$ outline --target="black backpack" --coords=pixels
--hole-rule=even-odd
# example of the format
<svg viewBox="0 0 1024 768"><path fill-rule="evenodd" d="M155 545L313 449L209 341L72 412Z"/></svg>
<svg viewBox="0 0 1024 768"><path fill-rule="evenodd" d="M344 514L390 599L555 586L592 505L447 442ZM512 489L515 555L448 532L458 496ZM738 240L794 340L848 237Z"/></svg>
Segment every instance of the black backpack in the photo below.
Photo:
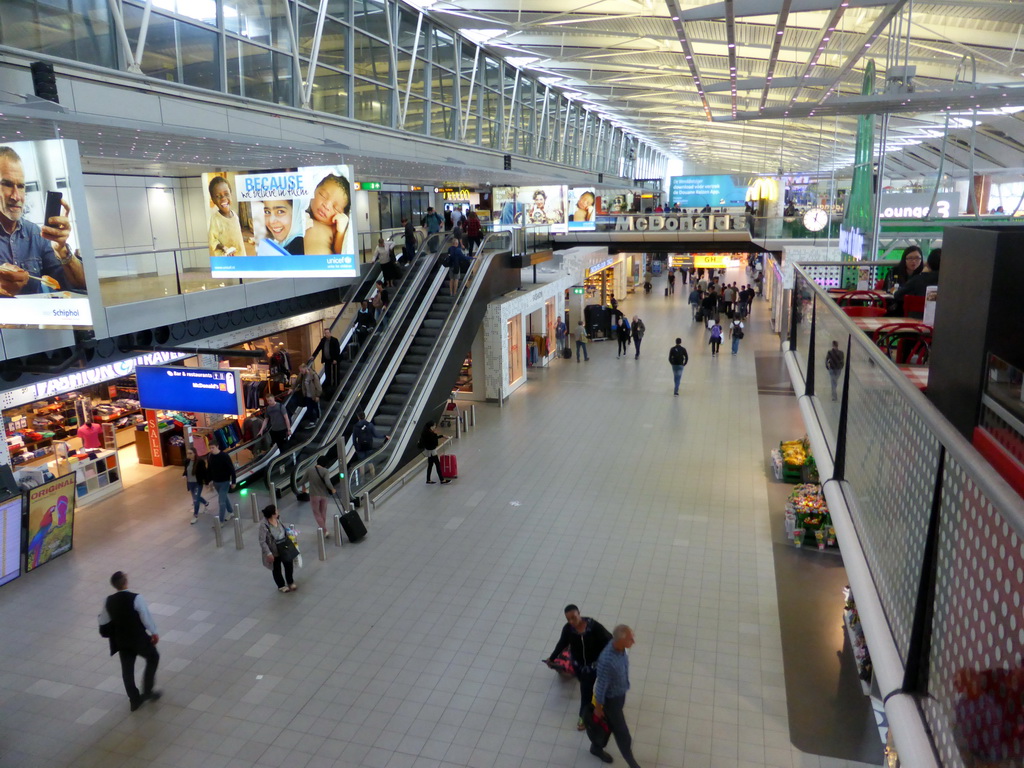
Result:
<svg viewBox="0 0 1024 768"><path fill-rule="evenodd" d="M359 450L370 450L373 446L372 429L368 421L362 420L354 427L353 436L354 447Z"/></svg>
<svg viewBox="0 0 1024 768"><path fill-rule="evenodd" d="M682 349L677 346L670 349L669 359L670 365L684 365L684 353Z"/></svg>

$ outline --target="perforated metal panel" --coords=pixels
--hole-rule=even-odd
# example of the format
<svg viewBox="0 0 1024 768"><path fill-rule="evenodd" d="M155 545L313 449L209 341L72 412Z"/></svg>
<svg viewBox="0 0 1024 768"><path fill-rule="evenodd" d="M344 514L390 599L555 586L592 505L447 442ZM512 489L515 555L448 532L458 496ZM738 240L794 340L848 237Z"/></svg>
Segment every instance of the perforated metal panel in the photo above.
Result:
<svg viewBox="0 0 1024 768"><path fill-rule="evenodd" d="M894 638L902 658L906 659L919 582L935 475L938 466L939 442L916 413L912 411L893 388L887 376L878 370L862 348L854 346L849 363L851 377L846 476L856 495L858 513L854 521Z"/></svg>
<svg viewBox="0 0 1024 768"><path fill-rule="evenodd" d="M928 680L929 698L921 702L944 766L959 766L965 763L952 733L959 729L963 741L968 740L977 724L955 722L962 690L957 691L956 680L966 670L974 672L1020 669L1024 647L1024 543L957 462L949 458L945 465L937 587ZM991 709L985 712L985 730L992 756L1001 765L1024 765L1024 741L1018 727L1024 722L1024 696L1011 694L1016 711L999 705L1000 693L994 693ZM999 739L1000 723L1018 726L1017 735Z"/></svg>

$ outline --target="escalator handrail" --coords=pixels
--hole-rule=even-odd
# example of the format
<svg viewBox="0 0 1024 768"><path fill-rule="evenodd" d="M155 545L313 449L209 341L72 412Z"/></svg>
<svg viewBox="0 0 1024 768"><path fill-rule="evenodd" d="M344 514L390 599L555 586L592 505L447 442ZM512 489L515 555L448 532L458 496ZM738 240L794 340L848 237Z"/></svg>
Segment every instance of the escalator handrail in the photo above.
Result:
<svg viewBox="0 0 1024 768"><path fill-rule="evenodd" d="M381 365L387 367L379 378L376 390L369 397L369 402L379 401L390 385L410 348L415 337L415 332L408 332L399 342L399 348L386 360L381 360ZM447 276L446 269L442 268L437 271L427 289L428 301L423 301L414 309L412 317L406 327L418 329L428 313L436 295ZM331 442L337 439L337 435L343 433L360 411L371 411L373 407L361 405L363 399L361 396L350 413L344 410L338 416L342 419L341 430L335 430ZM320 457L316 452L294 463L291 480L294 486L297 477L304 475L311 465ZM347 458L350 447L351 437L344 443ZM318 451L327 448L326 443L319 447Z"/></svg>
<svg viewBox="0 0 1024 768"><path fill-rule="evenodd" d="M430 237L426 237L411 266L402 278L402 285L407 288L396 302L392 302L385 311L389 329L382 335L374 334L370 337L374 344L363 344L349 369L346 380L340 383L326 408L321 408L321 414L330 412L335 407L341 394L345 393L344 404L338 416L331 422L321 421L311 435L301 443L291 446L268 465L266 480L268 487L274 476L274 471L284 460L289 459L316 442L314 452L319 453L336 440L340 421L342 427L354 406L351 401L358 403L370 377L375 371L394 336L401 326L403 318L433 267L433 255L428 252ZM437 237L443 237L442 246L448 241L444 233L439 233ZM350 380L357 370L359 374L354 382Z"/></svg>
<svg viewBox="0 0 1024 768"><path fill-rule="evenodd" d="M464 320L472 301L467 299L472 284L473 296L480 287L475 277L484 274L492 259L510 250L506 244L513 237L506 231L488 233L478 249L478 254L483 254L490 240L503 239L506 246L475 258L461 284L447 321L437 337L437 341L428 359L423 365L411 391L410 400L396 419L390 439L363 461L348 467L349 491L353 496L371 492L386 481L398 457L404 453L405 447L414 436L409 434L405 424L411 411L417 407L421 408L423 382L428 373L434 376L439 361L454 342L455 332ZM359 470L384 450L391 451L383 467L378 467L376 476L354 489L352 477L364 475Z"/></svg>

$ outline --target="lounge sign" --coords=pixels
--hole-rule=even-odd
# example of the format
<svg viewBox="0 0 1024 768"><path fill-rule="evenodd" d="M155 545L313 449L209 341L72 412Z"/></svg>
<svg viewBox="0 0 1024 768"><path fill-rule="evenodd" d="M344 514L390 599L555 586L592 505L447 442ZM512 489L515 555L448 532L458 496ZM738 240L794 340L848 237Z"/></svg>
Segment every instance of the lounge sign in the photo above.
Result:
<svg viewBox="0 0 1024 768"><path fill-rule="evenodd" d="M616 218L614 231L667 231L690 232L725 231L746 230L745 218L725 214L719 215L709 214L707 215L684 215L620 216Z"/></svg>

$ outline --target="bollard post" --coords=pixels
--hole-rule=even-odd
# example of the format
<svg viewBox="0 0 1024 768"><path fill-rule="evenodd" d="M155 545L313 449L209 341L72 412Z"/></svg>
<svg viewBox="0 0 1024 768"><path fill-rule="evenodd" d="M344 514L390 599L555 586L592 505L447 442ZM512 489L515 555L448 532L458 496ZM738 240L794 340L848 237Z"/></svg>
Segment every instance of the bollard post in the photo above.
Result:
<svg viewBox="0 0 1024 768"><path fill-rule="evenodd" d="M455 435L455 439L460 439L462 430L462 414L457 414L455 420L455 428L456 426Z"/></svg>
<svg viewBox="0 0 1024 768"><path fill-rule="evenodd" d="M257 496L254 491L250 493L251 508L251 512L252 518L254 523L259 523L260 519L260 513L258 503Z"/></svg>
<svg viewBox="0 0 1024 768"><path fill-rule="evenodd" d="M213 527L212 525L215 535L216 548L223 548L222 527L218 516L214 518Z"/></svg>
<svg viewBox="0 0 1024 768"><path fill-rule="evenodd" d="M277 493L275 484L272 482L269 483L270 501L271 504L276 504L277 500Z"/></svg>
<svg viewBox="0 0 1024 768"><path fill-rule="evenodd" d="M471 404L469 409L471 420L471 426L475 428L476 424L476 417L475 404Z"/></svg>
<svg viewBox="0 0 1024 768"><path fill-rule="evenodd" d="M334 526L335 547L343 547L343 537L341 525L341 517L338 513L333 516Z"/></svg>
<svg viewBox="0 0 1024 768"><path fill-rule="evenodd" d="M325 531L321 528L317 526L317 538L318 558L321 562L326 560L326 552Z"/></svg>
<svg viewBox="0 0 1024 768"><path fill-rule="evenodd" d="M364 510L364 522L369 523L370 521L370 496L369 492L365 492L367 493L362 494L361 504Z"/></svg>
<svg viewBox="0 0 1024 768"><path fill-rule="evenodd" d="M240 511L239 508L239 504L236 502L234 505L234 519L237 520L239 519L239 515Z"/></svg>
<svg viewBox="0 0 1024 768"><path fill-rule="evenodd" d="M244 549L244 542L242 532L242 526L240 518L236 515L233 520L233 524L235 540L235 545L237 550L241 550Z"/></svg>

